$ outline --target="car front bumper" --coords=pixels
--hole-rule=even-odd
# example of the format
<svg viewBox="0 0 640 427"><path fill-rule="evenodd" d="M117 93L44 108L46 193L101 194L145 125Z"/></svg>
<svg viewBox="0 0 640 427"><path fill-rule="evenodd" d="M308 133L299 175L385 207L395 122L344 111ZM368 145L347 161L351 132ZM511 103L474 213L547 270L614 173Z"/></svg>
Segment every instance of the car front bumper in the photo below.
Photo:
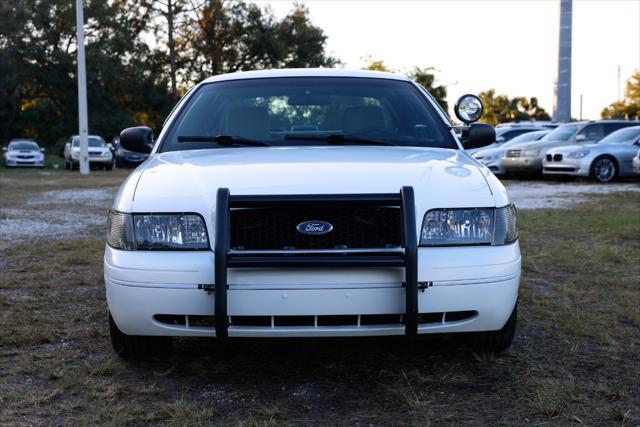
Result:
<svg viewBox="0 0 640 427"><path fill-rule="evenodd" d="M560 161L549 161L546 159L543 160L543 175L585 176L589 176L589 171L591 159L570 159L565 157Z"/></svg>
<svg viewBox="0 0 640 427"><path fill-rule="evenodd" d="M405 308L404 272L402 268L310 268L267 268L229 269L227 303L230 325L228 331L229 337L305 337L399 335L406 333L401 318ZM128 335L216 336L215 327L193 324L192 319L214 315L214 293L203 290L201 285L214 283L214 255L213 251L197 252L131 252L116 250L107 246L104 261L104 275L109 308L119 329ZM418 281L431 283L430 287L418 291L418 311L422 315L418 328L419 334L498 330L505 324L517 300L520 275L520 254L518 242L510 245L490 247L420 248L418 252ZM268 325L244 325L240 321L258 316L271 319ZM373 316L397 319L372 325L364 320ZM348 316L351 320L338 324L322 323L325 318L335 322L337 316ZM446 313L472 313L461 320ZM301 318L305 324L296 324L290 320ZM172 324L165 322L165 318L179 319ZM283 319L287 320L286 325L278 322Z"/></svg>
<svg viewBox="0 0 640 427"><path fill-rule="evenodd" d="M5 166L10 167L44 167L44 160L36 159L5 159Z"/></svg>
<svg viewBox="0 0 640 427"><path fill-rule="evenodd" d="M539 172L542 167L542 157L503 157L501 160L501 164L503 168L507 171L522 172Z"/></svg>

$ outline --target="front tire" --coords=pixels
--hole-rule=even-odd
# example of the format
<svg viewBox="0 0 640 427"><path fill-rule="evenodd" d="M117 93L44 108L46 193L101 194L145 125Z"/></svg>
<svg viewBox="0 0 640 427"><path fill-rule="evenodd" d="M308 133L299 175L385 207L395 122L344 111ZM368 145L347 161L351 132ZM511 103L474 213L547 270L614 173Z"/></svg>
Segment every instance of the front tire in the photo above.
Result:
<svg viewBox="0 0 640 427"><path fill-rule="evenodd" d="M614 158L607 156L600 156L594 160L591 166L590 174L591 178L599 182L604 183L609 182L615 179L617 175L618 171L618 166Z"/></svg>
<svg viewBox="0 0 640 427"><path fill-rule="evenodd" d="M113 349L122 359L130 359L141 360L166 356L170 354L172 347L172 338L161 336L139 336L127 335L120 331L109 311L109 322L110 336Z"/></svg>
<svg viewBox="0 0 640 427"><path fill-rule="evenodd" d="M463 333L458 336L461 342L477 353L499 353L503 352L509 348L513 341L515 333L517 320L517 302L510 316L501 330L493 331Z"/></svg>

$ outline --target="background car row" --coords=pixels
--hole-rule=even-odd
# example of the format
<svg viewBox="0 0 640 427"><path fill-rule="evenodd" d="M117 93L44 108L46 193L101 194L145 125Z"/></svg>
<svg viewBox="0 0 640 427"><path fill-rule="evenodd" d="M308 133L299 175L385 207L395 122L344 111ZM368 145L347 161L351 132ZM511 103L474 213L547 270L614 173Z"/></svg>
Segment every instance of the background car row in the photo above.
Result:
<svg viewBox="0 0 640 427"><path fill-rule="evenodd" d="M123 148L119 142L119 138L115 137L111 143L107 143L103 138L97 135L89 135L88 139L89 149L88 153L90 167L110 170L114 168L135 167L147 159L148 155L129 151ZM3 165L8 168L29 167L43 168L45 164L45 149L40 147L34 139L17 138L10 141L7 147L3 147ZM80 147L79 136L73 135L64 145L62 153L65 169L76 170L79 166Z"/></svg>
<svg viewBox="0 0 640 427"><path fill-rule="evenodd" d="M577 176L590 177L601 182L607 182L616 178L634 175L633 160L640 149L639 135L640 121L618 120L602 120L574 122L560 125L552 130L546 129L541 124L536 127L522 126L527 131L516 138L498 141L503 134L498 132L509 127L496 127L496 142L490 146L471 152L472 156L484 164L497 175L508 174L518 177L529 175L535 175L573 177Z"/></svg>

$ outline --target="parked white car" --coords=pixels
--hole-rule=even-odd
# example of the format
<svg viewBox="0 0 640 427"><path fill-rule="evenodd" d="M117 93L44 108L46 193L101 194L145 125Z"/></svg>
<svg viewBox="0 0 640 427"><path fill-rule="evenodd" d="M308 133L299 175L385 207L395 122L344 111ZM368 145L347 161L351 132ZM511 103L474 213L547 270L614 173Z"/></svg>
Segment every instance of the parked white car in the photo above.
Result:
<svg viewBox="0 0 640 427"><path fill-rule="evenodd" d="M506 154L507 149L514 149L539 140L551 131L550 129L528 132L517 136L505 143L497 147L491 148L490 147L481 149L473 153L472 156L486 166L496 175L502 175L506 174L506 170L502 165L502 159Z"/></svg>
<svg viewBox="0 0 640 427"><path fill-rule="evenodd" d="M107 170L112 170L114 165L114 158L111 150L103 138L96 135L88 135L88 155L89 165L102 167ZM76 135L71 137L69 141L65 144L64 153L65 169L69 169L73 170L79 168L80 144L79 137Z"/></svg>
<svg viewBox="0 0 640 427"><path fill-rule="evenodd" d="M543 162L543 172L545 176L552 176L556 175L589 177L600 182L608 182L618 177L634 176L633 165L633 159L640 145L640 126L632 126L615 131L601 140L597 144L565 146L549 150Z"/></svg>
<svg viewBox="0 0 640 427"><path fill-rule="evenodd" d="M9 142L8 147L3 147L3 163L6 168L21 167L34 167L43 168L45 163L44 154L44 148L39 147L36 141L29 139L14 139Z"/></svg>
<svg viewBox="0 0 640 427"><path fill-rule="evenodd" d="M168 349L174 336L218 337L328 337L456 333L477 351L500 352L509 347L514 336L521 263L514 209L502 184L488 169L468 156L455 131L460 132L467 148L491 143L495 137L493 127L475 122L483 110L479 98L466 94L456 105L457 116L467 124L456 129L426 90L404 77L388 73L326 69L306 69L236 73L208 78L188 93L169 116L156 142L149 127L126 128L119 137L124 149L151 154L148 159L121 185L109 214L104 269L112 345L122 357L145 357Z"/></svg>

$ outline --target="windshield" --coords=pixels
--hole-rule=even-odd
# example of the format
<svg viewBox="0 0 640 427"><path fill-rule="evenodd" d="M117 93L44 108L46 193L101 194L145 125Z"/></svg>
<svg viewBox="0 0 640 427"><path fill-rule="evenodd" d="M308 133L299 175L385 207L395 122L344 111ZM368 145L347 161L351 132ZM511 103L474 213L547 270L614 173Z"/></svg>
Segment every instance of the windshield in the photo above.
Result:
<svg viewBox="0 0 640 427"><path fill-rule="evenodd" d="M546 130L544 131L535 131L526 133L518 136L506 142L502 147L507 147L515 145L520 143L529 142L535 141L540 139L550 131Z"/></svg>
<svg viewBox="0 0 640 427"><path fill-rule="evenodd" d="M601 140L598 144L614 144L625 143L632 144L638 141L638 139L640 136L640 126L636 126L619 130L609 135Z"/></svg>
<svg viewBox="0 0 640 427"><path fill-rule="evenodd" d="M26 142L16 142L12 143L8 146L10 151L17 150L39 150L39 146L34 142L28 142L24 141Z"/></svg>
<svg viewBox="0 0 640 427"><path fill-rule="evenodd" d="M341 144L374 142L395 145L458 148L448 129L422 94L410 82L386 79L322 77L302 77L298 78L273 78L227 81L203 85L186 103L163 142L160 151L172 151L230 146L239 142L278 146Z"/></svg>
<svg viewBox="0 0 640 427"><path fill-rule="evenodd" d="M106 145L105 141L102 138L98 137L94 137L90 136L88 139L88 146L91 147L105 147ZM73 138L73 146L75 147L79 147L79 139L77 136Z"/></svg>
<svg viewBox="0 0 640 427"><path fill-rule="evenodd" d="M578 126L571 124L565 124L567 125L562 125L553 130L546 135L540 140L544 141L568 141L578 130Z"/></svg>

